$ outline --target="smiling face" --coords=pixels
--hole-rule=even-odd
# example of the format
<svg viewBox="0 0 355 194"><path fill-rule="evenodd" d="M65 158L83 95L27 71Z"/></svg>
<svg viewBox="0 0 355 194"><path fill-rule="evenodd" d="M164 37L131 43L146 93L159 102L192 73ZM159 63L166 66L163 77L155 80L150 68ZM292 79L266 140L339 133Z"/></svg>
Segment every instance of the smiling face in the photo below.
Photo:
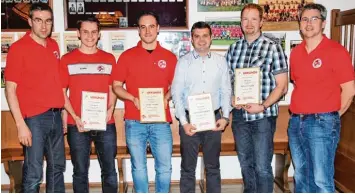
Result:
<svg viewBox="0 0 355 194"><path fill-rule="evenodd" d="M195 28L192 33L192 39L191 41L193 45L196 52L200 54L205 54L209 52L209 49L212 42L212 40L210 32L208 28Z"/></svg>
<svg viewBox="0 0 355 194"><path fill-rule="evenodd" d="M261 32L260 28L261 29L263 22L261 18L260 19L260 14L258 10L256 9L245 9L242 15L241 22L241 26L245 36L259 36L259 35Z"/></svg>
<svg viewBox="0 0 355 194"><path fill-rule="evenodd" d="M311 10L305 10L302 14L300 20L300 30L304 38L308 39L310 38L322 36L323 32L324 27L325 28L326 23L325 19L324 22L321 18L321 14L318 10L314 9L309 9Z"/></svg>
<svg viewBox="0 0 355 194"><path fill-rule="evenodd" d="M139 35L141 39L144 44L151 44L156 42L158 33L159 31L159 26L155 18L156 17L154 17L150 15L144 15L139 19L138 26Z"/></svg>
<svg viewBox="0 0 355 194"><path fill-rule="evenodd" d="M100 32L97 24L98 23L94 22L85 21L81 23L81 25L80 30L77 30L77 34L81 41L81 45L89 48L94 47L96 47L98 41L100 36Z"/></svg>

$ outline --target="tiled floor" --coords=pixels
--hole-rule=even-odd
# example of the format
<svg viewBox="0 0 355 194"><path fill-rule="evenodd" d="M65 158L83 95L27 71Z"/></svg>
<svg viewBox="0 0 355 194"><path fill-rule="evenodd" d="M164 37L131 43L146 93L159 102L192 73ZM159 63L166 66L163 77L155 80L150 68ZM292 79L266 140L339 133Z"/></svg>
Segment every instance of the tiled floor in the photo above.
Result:
<svg viewBox="0 0 355 194"><path fill-rule="evenodd" d="M243 185L241 184L225 184L223 185L222 186L222 193L242 193L243 189ZM179 185L178 185L175 184L171 186L171 193L179 193ZM94 188L90 188L90 192L93 193L102 193L101 188L96 187ZM274 192L276 193L280 193L282 192L275 184L274 186ZM133 189L131 185L129 188L128 186L128 193L132 193L133 191ZM155 190L154 187L150 187L149 189L150 193L154 193ZM74 191L71 189L66 189L66 193L71 193ZM199 193L200 193L200 189L197 185L196 187L196 192ZM293 183L290 183L290 188L292 192L293 190ZM8 193L8 190L3 190L0 192L4 193ZM42 190L41 188L41 192L45 192L44 187Z"/></svg>

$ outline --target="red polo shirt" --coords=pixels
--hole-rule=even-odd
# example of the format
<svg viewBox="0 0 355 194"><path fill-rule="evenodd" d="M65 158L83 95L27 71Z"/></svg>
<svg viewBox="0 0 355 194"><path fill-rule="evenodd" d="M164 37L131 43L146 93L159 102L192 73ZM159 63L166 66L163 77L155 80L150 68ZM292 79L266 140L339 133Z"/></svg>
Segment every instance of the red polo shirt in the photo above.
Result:
<svg viewBox="0 0 355 194"><path fill-rule="evenodd" d="M60 72L62 83L62 88L69 88L69 99L72 106L76 114L81 118L81 111L82 91L95 92L107 93L108 99L107 103L109 100L109 87L111 84L111 75L112 67L117 64L113 55L104 51L100 50L93 54L87 54L83 53L78 49L76 49L71 52L63 56L60 63ZM75 122L70 114L68 118L68 124L75 124ZM114 123L113 116L108 123Z"/></svg>
<svg viewBox="0 0 355 194"><path fill-rule="evenodd" d="M354 70L351 61L351 57L344 47L338 43L323 36L321 43L312 52L308 54L305 47L305 40L303 42L292 50L290 58L290 70L291 78L294 82L294 89L292 93L290 109L292 113L321 113L337 111L341 108L341 84L354 80Z"/></svg>
<svg viewBox="0 0 355 194"><path fill-rule="evenodd" d="M172 83L177 59L173 53L160 46L159 41L154 51L150 53L142 47L142 43L140 41L136 46L122 53L117 62L117 66L113 68L112 77L115 80L126 83L126 89L129 93L138 98L138 88L163 88L165 93L167 92L169 87ZM140 120L140 111L135 107L134 103L128 100L125 100L125 119ZM169 108L167 105L166 112L166 120L171 123L171 117Z"/></svg>
<svg viewBox="0 0 355 194"><path fill-rule="evenodd" d="M14 82L18 85L16 90L21 112L24 118L34 116L45 112L50 108L62 108L64 104L64 99L59 76L59 49L57 44L53 39L49 38L46 39L46 47L44 47L33 40L30 36L30 32L27 32L25 36L13 44L10 48L7 58L5 72L5 80Z"/></svg>

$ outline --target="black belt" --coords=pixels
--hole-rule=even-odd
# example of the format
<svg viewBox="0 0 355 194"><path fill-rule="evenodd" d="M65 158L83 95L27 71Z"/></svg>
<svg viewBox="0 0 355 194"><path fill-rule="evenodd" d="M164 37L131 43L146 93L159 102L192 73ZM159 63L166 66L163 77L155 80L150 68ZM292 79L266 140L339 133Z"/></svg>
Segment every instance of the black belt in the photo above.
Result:
<svg viewBox="0 0 355 194"><path fill-rule="evenodd" d="M62 111L64 109L62 108L51 108L47 111L55 112Z"/></svg>
<svg viewBox="0 0 355 194"><path fill-rule="evenodd" d="M220 109L218 109L214 111L214 114L217 115L219 113ZM187 110L185 110L186 115L189 115L189 111Z"/></svg>

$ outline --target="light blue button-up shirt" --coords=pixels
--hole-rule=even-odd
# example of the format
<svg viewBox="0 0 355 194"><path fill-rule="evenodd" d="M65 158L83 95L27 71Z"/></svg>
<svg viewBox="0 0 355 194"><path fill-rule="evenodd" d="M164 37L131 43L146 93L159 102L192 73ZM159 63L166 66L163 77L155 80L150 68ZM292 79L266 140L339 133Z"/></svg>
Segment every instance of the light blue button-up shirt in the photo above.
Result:
<svg viewBox="0 0 355 194"><path fill-rule="evenodd" d="M206 93L210 93L212 98L212 103L214 110L216 110L222 107L223 117L229 118L229 114L231 110L231 86L229 70L226 60L224 57L218 54L210 52L207 56L200 57L197 52L193 51L180 58L176 67L175 74L171 90L172 96L176 111L175 114L177 118L179 118L181 125L188 124L185 110L188 110L188 96Z"/></svg>

